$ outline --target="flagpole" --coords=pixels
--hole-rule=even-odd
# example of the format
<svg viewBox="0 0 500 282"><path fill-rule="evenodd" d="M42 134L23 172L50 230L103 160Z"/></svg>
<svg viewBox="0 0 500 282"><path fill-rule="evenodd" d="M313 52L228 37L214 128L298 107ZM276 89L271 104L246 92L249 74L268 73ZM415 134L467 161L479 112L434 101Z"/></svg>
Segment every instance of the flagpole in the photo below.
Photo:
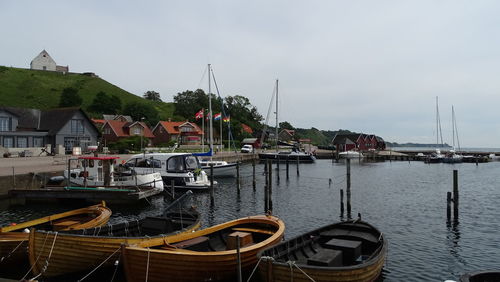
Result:
<svg viewBox="0 0 500 282"><path fill-rule="evenodd" d="M209 129L210 147L211 155L213 155L213 126L212 119L213 115L212 114L211 95L211 78L210 80L211 74L211 64L208 64L208 81L209 109L209 119L210 117L209 124ZM210 160L212 160L212 156L210 156Z"/></svg>
<svg viewBox="0 0 500 282"><path fill-rule="evenodd" d="M203 113L202 115L202 152L205 152L204 146L204 142L205 136L204 138L205 133L204 122L204 115ZM204 108L202 108L202 110L204 114Z"/></svg>
<svg viewBox="0 0 500 282"><path fill-rule="evenodd" d="M220 149L222 152L223 144L223 140L222 142L223 137L221 136L223 136L222 127L222 113L220 113L220 118L219 116L220 122L220 135L219 133L220 139Z"/></svg>

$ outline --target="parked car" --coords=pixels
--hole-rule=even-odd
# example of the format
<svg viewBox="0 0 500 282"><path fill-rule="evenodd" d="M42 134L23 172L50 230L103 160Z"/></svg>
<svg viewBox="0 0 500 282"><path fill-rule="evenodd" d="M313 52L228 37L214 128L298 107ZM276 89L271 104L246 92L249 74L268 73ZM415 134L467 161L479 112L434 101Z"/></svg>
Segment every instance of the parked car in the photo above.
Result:
<svg viewBox="0 0 500 282"><path fill-rule="evenodd" d="M253 146L248 144L244 145L243 146L241 149L241 152L244 153L252 153L253 151Z"/></svg>

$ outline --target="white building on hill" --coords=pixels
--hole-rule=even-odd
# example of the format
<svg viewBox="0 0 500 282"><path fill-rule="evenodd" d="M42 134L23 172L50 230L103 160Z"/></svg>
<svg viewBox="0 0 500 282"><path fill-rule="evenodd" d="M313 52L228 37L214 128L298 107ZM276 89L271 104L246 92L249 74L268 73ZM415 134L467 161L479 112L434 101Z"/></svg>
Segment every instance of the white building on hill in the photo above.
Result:
<svg viewBox="0 0 500 282"><path fill-rule="evenodd" d="M69 70L69 66L58 66L54 60L51 57L46 50L43 50L40 54L33 59L30 64L30 69L37 70L55 71L62 72L68 72Z"/></svg>

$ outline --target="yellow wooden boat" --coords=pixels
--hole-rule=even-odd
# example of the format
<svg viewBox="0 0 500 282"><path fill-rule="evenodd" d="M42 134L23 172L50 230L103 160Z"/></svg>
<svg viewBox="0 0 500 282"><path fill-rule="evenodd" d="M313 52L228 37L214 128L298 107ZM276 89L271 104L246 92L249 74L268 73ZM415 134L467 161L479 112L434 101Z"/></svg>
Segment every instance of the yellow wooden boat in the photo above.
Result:
<svg viewBox="0 0 500 282"><path fill-rule="evenodd" d="M146 239L157 239L161 241L172 238L182 237L184 233L194 231L200 227L200 215L195 209L173 212L169 212L160 217L147 217L143 219L124 222L95 228L64 232L50 232L37 230L30 233L29 248L29 257L32 270L36 275L40 274L44 277L50 277L78 273L83 276L101 264L99 271L113 266L116 260L120 260L120 244L136 244Z"/></svg>
<svg viewBox="0 0 500 282"><path fill-rule="evenodd" d="M371 225L359 220L342 222L325 226L316 230L306 233L278 244L258 254L261 259L259 265L260 281L273 282L283 282L294 281L307 282L311 281L322 282L334 281L339 282L364 282L375 281L382 271L386 256L388 243L381 232Z"/></svg>
<svg viewBox="0 0 500 282"><path fill-rule="evenodd" d="M100 204L48 216L37 219L0 228L0 257L2 261L2 268L6 265L17 265L27 260L28 256L28 243L29 237L28 228L34 227L46 230L58 231L67 230L74 230L105 225L111 216L111 210L106 207L104 201Z"/></svg>
<svg viewBox="0 0 500 282"><path fill-rule="evenodd" d="M237 257L237 242L239 237L240 247L241 269L245 276L256 265L257 259L256 254L261 250L281 241L285 230L285 224L278 218L271 216L250 216L221 224L175 238L166 238L162 240L150 240L144 241L134 246L122 246L123 265L127 281L211 281L224 280L235 281L238 268Z"/></svg>

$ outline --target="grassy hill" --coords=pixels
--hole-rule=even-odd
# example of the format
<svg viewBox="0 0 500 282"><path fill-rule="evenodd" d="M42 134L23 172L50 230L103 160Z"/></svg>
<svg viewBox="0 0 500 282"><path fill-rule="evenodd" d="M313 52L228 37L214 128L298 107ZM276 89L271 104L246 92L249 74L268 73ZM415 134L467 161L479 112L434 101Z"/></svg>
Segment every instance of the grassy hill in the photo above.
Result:
<svg viewBox="0 0 500 282"><path fill-rule="evenodd" d="M115 95L120 98L122 102L122 106L131 102L144 103L148 103L154 106L158 111L162 120L165 120L173 115L174 107L173 103L154 102L147 100L126 91L98 77L93 77L81 74L71 73L64 74L56 72L42 71L0 66L0 105L5 106L46 109L54 108L58 106L60 96L64 88L71 87L75 88L79 90L79 94L83 100L82 107L85 111L93 100L95 95L100 91L102 91L109 95Z"/></svg>

